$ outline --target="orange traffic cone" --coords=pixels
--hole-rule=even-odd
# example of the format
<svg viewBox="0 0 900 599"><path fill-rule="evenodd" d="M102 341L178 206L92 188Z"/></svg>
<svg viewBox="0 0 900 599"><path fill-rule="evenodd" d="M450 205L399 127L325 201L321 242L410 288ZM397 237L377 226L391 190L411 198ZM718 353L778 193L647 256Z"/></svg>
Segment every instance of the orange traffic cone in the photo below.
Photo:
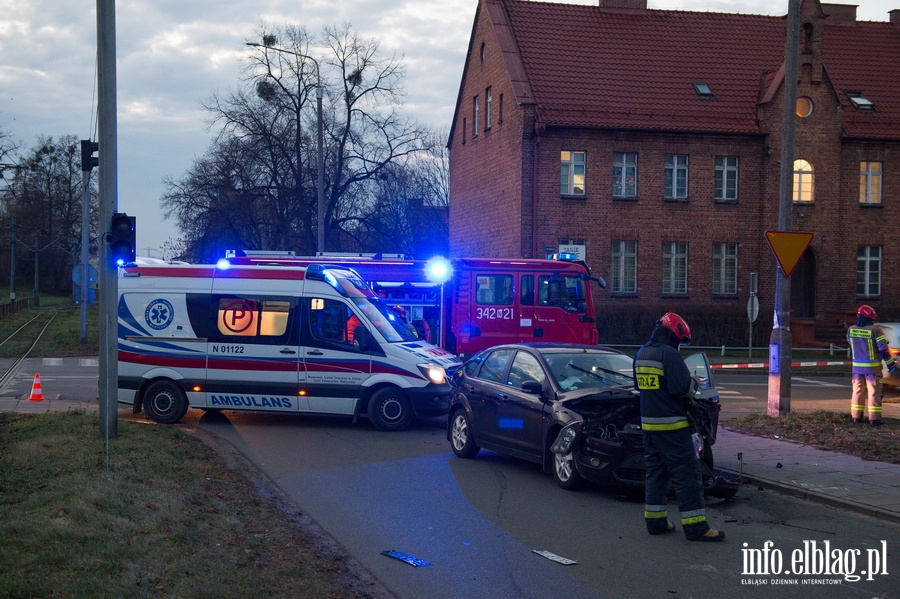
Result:
<svg viewBox="0 0 900 599"><path fill-rule="evenodd" d="M37 372L34 377L33 385L31 393L27 401L44 401L44 397L42 393L42 389L41 385L40 376Z"/></svg>

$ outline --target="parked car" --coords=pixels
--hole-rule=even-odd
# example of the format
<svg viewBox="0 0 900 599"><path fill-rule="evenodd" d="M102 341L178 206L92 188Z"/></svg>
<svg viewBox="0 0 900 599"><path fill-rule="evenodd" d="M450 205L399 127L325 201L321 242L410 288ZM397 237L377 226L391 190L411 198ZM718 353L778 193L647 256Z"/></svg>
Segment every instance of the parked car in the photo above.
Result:
<svg viewBox="0 0 900 599"><path fill-rule="evenodd" d="M889 323L877 323L882 329L889 345L891 354L896 360L900 361L900 323L894 322ZM900 386L900 369L896 370L893 374L889 373L886 364L882 363L883 375L882 383L888 386L895 387Z"/></svg>
<svg viewBox="0 0 900 599"><path fill-rule="evenodd" d="M522 343L496 346L477 353L453 374L447 436L455 455L464 458L474 458L482 448L536 463L552 473L558 485L565 489L576 489L585 481L607 486L642 489L644 484L643 434L641 428L639 395L634 388L632 358L612 348L563 344ZM705 382L692 411L706 491L713 496L732 497L738 484L713 474L712 448L718 424L719 400L706 356L701 353L686 358L690 370Z"/></svg>

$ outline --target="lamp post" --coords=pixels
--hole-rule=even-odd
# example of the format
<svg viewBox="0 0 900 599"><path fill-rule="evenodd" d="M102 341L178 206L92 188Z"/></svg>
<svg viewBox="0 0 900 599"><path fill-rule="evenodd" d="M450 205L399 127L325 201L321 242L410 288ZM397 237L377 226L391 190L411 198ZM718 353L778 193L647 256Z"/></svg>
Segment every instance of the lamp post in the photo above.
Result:
<svg viewBox="0 0 900 599"><path fill-rule="evenodd" d="M323 142L323 127L322 104L323 92L321 84L319 63L314 57L289 50L259 43L247 42L246 45L275 51L311 60L315 64L317 81L316 83L317 115L317 235L317 254L323 254L325 249L324 236L324 165Z"/></svg>

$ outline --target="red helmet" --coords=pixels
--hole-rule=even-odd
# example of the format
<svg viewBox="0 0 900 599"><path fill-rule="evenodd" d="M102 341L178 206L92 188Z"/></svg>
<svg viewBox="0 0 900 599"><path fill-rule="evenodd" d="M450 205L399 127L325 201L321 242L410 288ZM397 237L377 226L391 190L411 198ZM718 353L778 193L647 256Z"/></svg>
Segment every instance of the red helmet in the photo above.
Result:
<svg viewBox="0 0 900 599"><path fill-rule="evenodd" d="M392 309L396 312L404 319L406 318L406 312L405 308L401 305L394 305Z"/></svg>
<svg viewBox="0 0 900 599"><path fill-rule="evenodd" d="M865 317L874 320L876 319L876 312L871 306L867 305L863 305L858 308L857 317Z"/></svg>
<svg viewBox="0 0 900 599"><path fill-rule="evenodd" d="M661 317L658 324L668 329L674 334L677 341L681 344L690 344L691 340L691 334L690 329L686 321L678 315L669 311Z"/></svg>

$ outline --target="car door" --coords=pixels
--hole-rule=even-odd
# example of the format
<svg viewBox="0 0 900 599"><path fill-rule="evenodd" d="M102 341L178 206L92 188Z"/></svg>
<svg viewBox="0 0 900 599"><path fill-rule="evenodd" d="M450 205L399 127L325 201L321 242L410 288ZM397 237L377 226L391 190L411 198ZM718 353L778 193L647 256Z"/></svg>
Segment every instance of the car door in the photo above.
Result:
<svg viewBox="0 0 900 599"><path fill-rule="evenodd" d="M498 426L497 422L499 406L504 399L506 390L506 381L509 364L515 352L511 349L496 349L487 354L476 372L471 377L467 377L471 385L466 391L472 412L473 427L475 431L475 437L484 445L492 448L498 441L497 436Z"/></svg>
<svg viewBox="0 0 900 599"><path fill-rule="evenodd" d="M360 397L363 383L371 376L371 356L362 350L354 340L357 327L364 326L363 321L355 312L350 303L341 298L312 296L303 298L304 314L303 359L306 376L308 408L313 412L335 414L353 414Z"/></svg>
<svg viewBox="0 0 900 599"><path fill-rule="evenodd" d="M548 389L548 377L543 368L539 359L528 351L518 350L510 365L506 379L506 389L500 393L496 411L496 428L495 435L499 443L508 449L511 454L534 461L540 461L543 451L543 427L546 405L541 393L526 392L523 388L523 384L530 381L540 383L543 389Z"/></svg>

